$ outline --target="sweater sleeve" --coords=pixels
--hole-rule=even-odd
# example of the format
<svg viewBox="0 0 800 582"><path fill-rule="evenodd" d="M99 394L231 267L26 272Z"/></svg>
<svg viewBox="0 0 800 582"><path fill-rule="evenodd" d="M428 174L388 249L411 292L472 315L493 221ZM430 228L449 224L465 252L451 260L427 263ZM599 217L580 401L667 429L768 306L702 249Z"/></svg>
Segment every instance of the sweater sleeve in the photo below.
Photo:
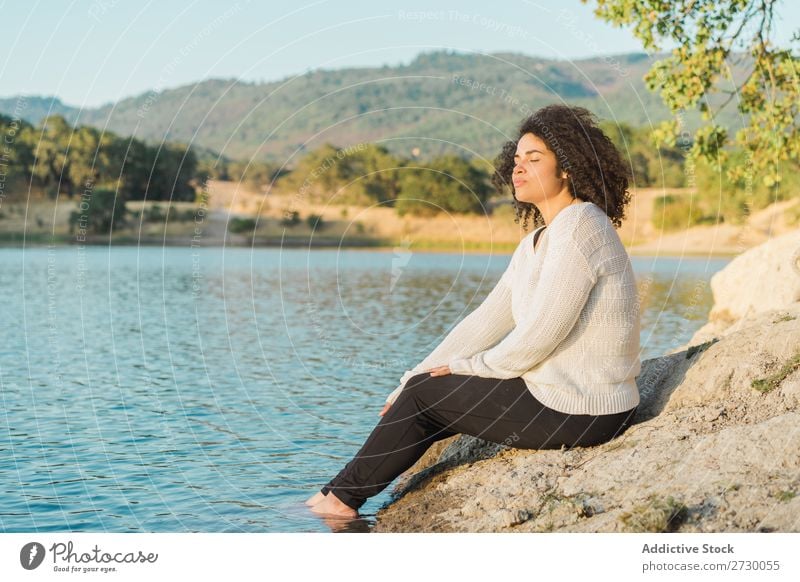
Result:
<svg viewBox="0 0 800 582"><path fill-rule="evenodd" d="M572 330L597 280L594 273L570 232L564 232L550 242L542 267L540 278L533 292L530 307L520 319L517 326L496 346L469 357L455 357L448 363L452 373L502 379L518 377L543 361Z"/></svg>
<svg viewBox="0 0 800 582"><path fill-rule="evenodd" d="M510 332L514 325L511 304L511 288L516 261L521 245L515 251L507 268L496 285L479 306L456 325L439 345L421 362L403 374L400 383L387 397L386 402L394 403L407 382L413 376L448 363L451 359L468 357L495 344Z"/></svg>

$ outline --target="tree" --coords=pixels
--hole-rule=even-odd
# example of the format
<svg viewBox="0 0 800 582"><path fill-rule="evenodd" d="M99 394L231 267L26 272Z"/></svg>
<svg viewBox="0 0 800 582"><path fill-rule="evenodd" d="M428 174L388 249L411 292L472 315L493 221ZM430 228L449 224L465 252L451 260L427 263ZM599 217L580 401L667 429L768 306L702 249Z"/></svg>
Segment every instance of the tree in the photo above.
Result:
<svg viewBox="0 0 800 582"><path fill-rule="evenodd" d="M197 167L197 158L193 151L190 147L182 144L166 142L156 148L153 169L153 176L149 183L146 199L164 201L193 201L195 197L195 190L191 183L196 173Z"/></svg>
<svg viewBox="0 0 800 582"><path fill-rule="evenodd" d="M645 128L635 128L623 122L613 122L603 121L599 125L623 154L625 160L629 163L633 179L632 183L633 187L651 187L655 186L670 187L684 187L683 154L680 149L673 147L658 147L652 142L650 131Z"/></svg>
<svg viewBox="0 0 800 582"><path fill-rule="evenodd" d="M48 188L50 194L55 197L62 191L70 195L73 193L73 185L70 179L69 171L68 144L72 129L62 117L54 115L44 118L40 123L36 131L28 132L22 137L28 141L35 155L30 171L31 175L43 186Z"/></svg>
<svg viewBox="0 0 800 582"><path fill-rule="evenodd" d="M79 234L111 234L113 228L119 227L125 220L127 211L124 199L118 197L116 192L112 190L99 189L92 192L88 192L82 196L78 209L70 213L69 223L72 231L78 230Z"/></svg>
<svg viewBox="0 0 800 582"><path fill-rule="evenodd" d="M697 108L708 123L696 131L689 154L722 167L728 156L725 146L735 142L747 152L751 163L728 165L728 175L731 180L741 180L748 171L764 171L764 184L770 186L780 181L780 162L800 163L800 133L796 122L800 113L800 63L796 51L800 36L796 32L790 43L795 48L778 48L771 42L776 0L678 0L674 2L659 0L597 0L595 15L617 26L632 26L634 34L649 52L660 52L669 41L677 46L668 57L655 63L644 77L649 89L658 91L673 113ZM734 100L739 112L748 120L731 141L726 129L715 122L715 115ZM669 145L674 145L680 129L677 120L662 123L655 137ZM737 67L745 67L740 79L733 73ZM709 98L724 97L717 103Z"/></svg>
<svg viewBox="0 0 800 582"><path fill-rule="evenodd" d="M68 154L69 164L68 168L69 182L75 186L76 190L81 191L92 188L97 183L101 176L107 175L109 166L108 147L114 137L108 134L100 134L96 129L85 126L71 130ZM111 187L116 186L112 180Z"/></svg>
<svg viewBox="0 0 800 582"><path fill-rule="evenodd" d="M449 155L434 159L427 167L407 167L401 172L400 193L395 206L399 215L411 214L423 216L431 216L443 211L461 213L478 213L484 210L486 201L491 191L486 174L473 165L459 157Z"/></svg>
<svg viewBox="0 0 800 582"><path fill-rule="evenodd" d="M301 222L299 211L293 210L284 214L280 221L280 224L285 227L293 227L299 225Z"/></svg>
<svg viewBox="0 0 800 582"><path fill-rule="evenodd" d="M361 186L367 198L376 202L393 202L399 194L399 175L398 168L403 162L390 154L385 146L374 144L367 144L364 149L353 154L351 163L354 175L361 176Z"/></svg>
<svg viewBox="0 0 800 582"><path fill-rule="evenodd" d="M20 179L28 180L34 163L33 149L30 144L35 141L33 137L34 129L27 121L16 119L0 114L0 132L3 142L0 146L0 193L5 193L2 189L6 184L2 183L5 179L9 182Z"/></svg>
<svg viewBox="0 0 800 582"><path fill-rule="evenodd" d="M155 160L155 152L153 148L133 138L121 138L114 140L109 150L110 156L113 161L111 175L120 177L118 192L127 200L142 200L148 191Z"/></svg>
<svg viewBox="0 0 800 582"><path fill-rule="evenodd" d="M399 191L399 176L397 168L404 162L391 155L384 146L373 144L362 144L345 148L340 148L330 143L326 143L302 156L294 170L279 180L280 187L295 190L314 201L341 204L369 205L375 203L391 202L396 199Z"/></svg>

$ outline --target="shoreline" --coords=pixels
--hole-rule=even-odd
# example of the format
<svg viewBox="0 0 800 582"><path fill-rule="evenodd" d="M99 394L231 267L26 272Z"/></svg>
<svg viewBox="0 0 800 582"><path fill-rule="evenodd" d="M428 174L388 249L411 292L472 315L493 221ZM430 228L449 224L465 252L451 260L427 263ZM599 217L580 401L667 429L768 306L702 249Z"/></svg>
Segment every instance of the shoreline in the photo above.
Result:
<svg viewBox="0 0 800 582"><path fill-rule="evenodd" d="M198 242L187 241L182 237L157 238L153 237L137 237L126 235L112 238L109 242L108 237L89 237L84 241L77 241L74 236L31 234L24 237L2 232L0 236L0 248L40 248L84 246L89 247L135 247L234 248L269 249L273 248L327 250L364 250L386 252L395 252L399 246L405 251L411 249L415 252L425 253L474 254L511 254L517 246L507 243L486 244L476 243L463 245L441 244L430 241L419 241L419 244L406 246L383 239L370 238L341 240L337 239L279 238L262 239L253 241L234 236L226 239L209 239ZM626 247L626 252L633 257L732 258L742 253L733 251L709 251L666 248L661 251L650 248Z"/></svg>
<svg viewBox="0 0 800 582"><path fill-rule="evenodd" d="M173 203L184 214L194 210L196 220L144 221L143 209L164 204L159 202L129 202L132 219L115 228L111 234L89 235L79 242L77 234L69 229L69 215L75 203L41 200L33 204L11 203L0 218L0 247L69 246L76 244L90 246L145 246L266 248L359 249L400 253L512 254L528 231L516 222L509 204L495 204L490 214L484 216L454 215L428 217L398 216L392 208L364 208L350 205L336 206L307 203L296 205L290 195L273 193L240 192L235 182L213 182L210 186L210 201L207 207L187 202ZM699 257L732 258L783 233L800 228L800 223L793 222L791 211L798 201L794 199L775 203L752 214L741 224L719 222L713 225L696 225L677 230L658 230L653 223L653 212L656 200L668 192L662 189L640 189L632 200L629 214L617 232L630 257ZM287 227L281 224L284 210L295 207L307 220ZM238 234L231 230L233 218L255 220L254 227ZM317 216L324 221L319 228L308 225L308 219ZM668 191L676 195L692 195L691 190Z"/></svg>

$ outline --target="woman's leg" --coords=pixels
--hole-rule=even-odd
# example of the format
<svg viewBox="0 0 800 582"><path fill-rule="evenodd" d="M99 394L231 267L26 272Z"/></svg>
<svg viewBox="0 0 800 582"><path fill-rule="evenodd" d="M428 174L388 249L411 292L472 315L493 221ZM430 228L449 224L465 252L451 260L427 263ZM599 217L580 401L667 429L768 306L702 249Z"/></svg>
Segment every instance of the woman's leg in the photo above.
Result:
<svg viewBox="0 0 800 582"><path fill-rule="evenodd" d="M321 491L325 496L330 492L351 508L358 509L369 498L381 492L393 479L412 466L434 442L458 434L445 427L436 425L422 413L428 406L424 403L430 399L439 400L447 396L447 388L441 377L431 377L427 372L410 378L400 395L378 423L354 457Z"/></svg>
<svg viewBox="0 0 800 582"><path fill-rule="evenodd" d="M545 407L530 392L521 378L505 380L461 375L432 376L425 372L412 377L352 460L320 491L324 494L331 492L348 507L357 510L367 499L379 493L399 475L412 466L434 442L461 433L520 448L559 448L563 445L587 446L609 440L624 430L633 412L600 417L564 414Z"/></svg>

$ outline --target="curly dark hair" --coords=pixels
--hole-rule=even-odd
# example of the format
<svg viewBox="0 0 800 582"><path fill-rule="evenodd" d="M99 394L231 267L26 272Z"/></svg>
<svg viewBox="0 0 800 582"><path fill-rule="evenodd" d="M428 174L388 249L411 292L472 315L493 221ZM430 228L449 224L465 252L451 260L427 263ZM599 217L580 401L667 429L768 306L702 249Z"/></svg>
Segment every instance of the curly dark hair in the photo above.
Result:
<svg viewBox="0 0 800 582"><path fill-rule="evenodd" d="M508 186L513 196L516 213L515 224L523 218L523 229L527 230L528 220L532 213L534 227L544 225L544 220L535 204L517 201L511 181L515 164L514 159L518 140L527 133L531 133L543 141L556 156L558 173L565 171L568 175L570 192L575 197L585 201L591 201L604 210L614 225L619 227L624 216L624 209L631 199L628 190L630 170L619 151L604 132L598 127L596 117L586 108L554 104L539 109L521 122L516 141L507 141L494 162L495 171L491 182L502 195Z"/></svg>

